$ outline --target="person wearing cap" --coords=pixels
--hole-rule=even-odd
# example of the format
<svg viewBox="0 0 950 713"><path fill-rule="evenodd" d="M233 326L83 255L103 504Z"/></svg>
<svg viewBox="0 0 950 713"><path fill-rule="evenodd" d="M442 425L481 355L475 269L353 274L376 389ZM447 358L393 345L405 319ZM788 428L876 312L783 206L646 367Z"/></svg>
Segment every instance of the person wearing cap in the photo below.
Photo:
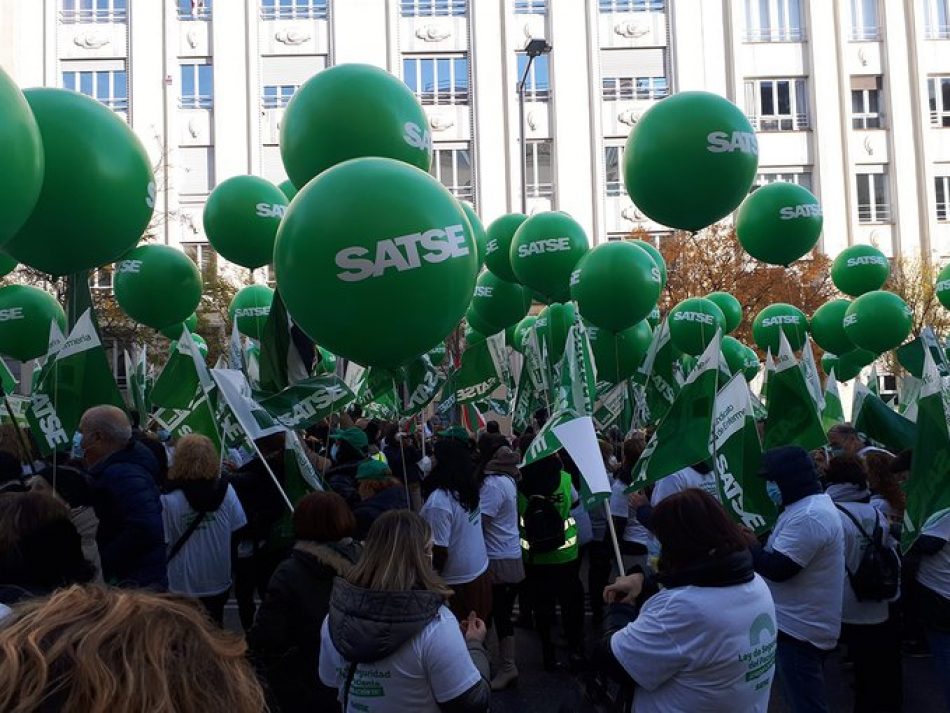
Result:
<svg viewBox="0 0 950 713"><path fill-rule="evenodd" d="M764 452L759 475L766 478L769 495L782 509L765 547L752 547L755 571L765 578L774 599L778 629L776 664L778 677L785 701L792 713L829 711L823 672L823 659L836 645L840 634L842 614L841 607L845 570L844 535L840 516L830 497L822 492L814 462L806 450L797 446L783 446Z"/></svg>
<svg viewBox="0 0 950 713"><path fill-rule="evenodd" d="M374 521L386 511L408 508L408 500L404 486L393 474L388 465L381 461L370 458L361 462L357 468L356 477L358 492L361 502L352 509L357 523L356 539L364 540Z"/></svg>
<svg viewBox="0 0 950 713"><path fill-rule="evenodd" d="M354 426L335 431L330 434L331 447L330 454L333 465L326 473L326 480L332 490L340 494L352 508L360 503L356 478L358 467L368 456L368 439L364 431Z"/></svg>

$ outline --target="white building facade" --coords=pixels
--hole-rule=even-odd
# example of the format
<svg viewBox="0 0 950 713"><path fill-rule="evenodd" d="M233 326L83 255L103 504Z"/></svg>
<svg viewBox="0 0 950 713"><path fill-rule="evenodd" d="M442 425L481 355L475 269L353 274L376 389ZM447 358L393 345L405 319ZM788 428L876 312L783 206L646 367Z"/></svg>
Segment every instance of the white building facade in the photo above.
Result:
<svg viewBox="0 0 950 713"><path fill-rule="evenodd" d="M309 76L337 63L360 62L379 65L405 81L421 99L435 140L432 172L459 197L472 201L485 222L521 207L522 156L516 83L526 60L522 49L530 38L544 38L554 49L535 60L526 84L525 139L528 210L566 210L587 229L593 243L620 238L639 226L662 238L668 230L647 220L625 195L620 168L625 137L645 110L673 91L703 89L725 95L745 110L760 136L759 184L790 179L814 190L824 207L823 247L831 256L852 243L871 243L890 255L923 251L942 261L950 256L950 0L0 0L0 65L23 87L43 85L74 88L103 101L130 123L152 156L161 193L153 229L160 241L180 246L203 266L216 260L202 232L202 206L216 183L236 174L258 174L277 183L285 178L278 147L279 127L286 102Z"/></svg>

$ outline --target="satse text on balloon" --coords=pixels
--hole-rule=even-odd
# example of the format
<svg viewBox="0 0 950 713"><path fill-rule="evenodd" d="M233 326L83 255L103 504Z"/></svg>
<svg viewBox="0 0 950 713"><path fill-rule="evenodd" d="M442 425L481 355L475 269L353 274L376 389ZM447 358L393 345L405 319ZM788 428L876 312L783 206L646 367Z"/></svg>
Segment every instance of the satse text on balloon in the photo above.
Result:
<svg viewBox="0 0 950 713"><path fill-rule="evenodd" d="M338 279L347 282L357 282L373 277L381 277L390 267L402 272L418 268L422 265L421 260L434 264L442 262L448 259L467 256L470 252L465 243L465 233L461 223L383 240L376 242L375 258L371 260L363 257L370 252L363 246L352 246L339 251L335 258L335 264L345 271L337 274Z"/></svg>

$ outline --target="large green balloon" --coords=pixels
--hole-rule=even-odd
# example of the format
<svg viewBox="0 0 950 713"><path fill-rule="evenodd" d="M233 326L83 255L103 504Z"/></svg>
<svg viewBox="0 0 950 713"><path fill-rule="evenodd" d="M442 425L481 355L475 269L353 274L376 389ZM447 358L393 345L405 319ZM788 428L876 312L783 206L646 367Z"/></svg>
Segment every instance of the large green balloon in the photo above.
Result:
<svg viewBox="0 0 950 713"><path fill-rule="evenodd" d="M186 326L191 333L195 333L197 326L198 318L196 313L192 313L183 323L179 323L158 329L162 335L171 340L176 340L182 335L182 325Z"/></svg>
<svg viewBox="0 0 950 713"><path fill-rule="evenodd" d="M758 162L758 146L754 132L743 111L723 97L705 92L691 91L678 93L659 102L645 112L628 137L623 159L623 169L626 188L636 207L653 220L665 226L687 230L699 230L730 214L745 198L755 178Z"/></svg>
<svg viewBox="0 0 950 713"><path fill-rule="evenodd" d="M10 77L0 68L0 155L2 162L0 173L0 247L13 237L29 217L37 201L43 184L44 170L44 154L41 133L26 98Z"/></svg>
<svg viewBox="0 0 950 713"><path fill-rule="evenodd" d="M209 196L203 212L203 223L205 232L213 248L228 261L252 269L271 263L273 258L273 245L280 222L286 211L289 202L282 190L264 179L256 176L242 175L229 178L216 186Z"/></svg>
<svg viewBox="0 0 950 713"><path fill-rule="evenodd" d="M834 260L831 270L832 281L837 288L846 295L857 297L867 292L880 289L888 279L890 272L890 267L886 256L878 249L869 245L853 245L842 251Z"/></svg>
<svg viewBox="0 0 950 713"><path fill-rule="evenodd" d="M908 336L912 327L912 311L905 301L892 292L876 290L864 294L854 300L848 308L843 322L845 331L849 339L859 348L878 354L899 347Z"/></svg>
<svg viewBox="0 0 950 713"><path fill-rule="evenodd" d="M848 299L835 299L824 304L815 311L810 322L810 330L816 344L824 350L833 354L843 354L855 348L853 342L848 338L843 325L845 314L851 303Z"/></svg>
<svg viewBox="0 0 950 713"><path fill-rule="evenodd" d="M644 320L636 325L617 334L592 326L588 327L588 333L595 362L599 381L607 381L615 384L634 375L649 349L652 339L652 330L647 322Z"/></svg>
<svg viewBox="0 0 950 713"><path fill-rule="evenodd" d="M750 347L731 336L726 335L722 340L721 351L732 374L742 373L746 381L751 381L758 373L760 366L756 352Z"/></svg>
<svg viewBox="0 0 950 713"><path fill-rule="evenodd" d="M656 329L660 322L662 317L659 309L658 305L655 305L647 317L647 320L650 325L652 329Z"/></svg>
<svg viewBox="0 0 950 713"><path fill-rule="evenodd" d="M432 144L426 114L407 85L381 68L364 64L342 64L317 73L296 91L286 110L281 124L280 147L283 164L293 185L302 188L313 178L329 168L347 160L362 157L383 157L401 161L426 171L430 168Z"/></svg>
<svg viewBox="0 0 950 713"><path fill-rule="evenodd" d="M808 253L816 244L821 232L823 220L821 207L817 199L810 191L796 184L781 182L775 182L758 189L744 200L737 213L736 222L736 233L740 243L747 253L756 259L769 264L786 266Z"/></svg>
<svg viewBox="0 0 950 713"><path fill-rule="evenodd" d="M20 361L25 361L45 355L48 349L51 323L55 322L61 331L65 332L67 326L64 310L53 296L41 289L24 285L10 285L0 288L0 352Z"/></svg>
<svg viewBox="0 0 950 713"><path fill-rule="evenodd" d="M754 349L748 346L746 346L747 353L744 362L743 373L747 382L751 382L758 374L761 368L758 356Z"/></svg>
<svg viewBox="0 0 950 713"><path fill-rule="evenodd" d="M483 335L489 336L501 331L480 317L478 313L470 305L465 314L465 319L469 327Z"/></svg>
<svg viewBox="0 0 950 713"><path fill-rule="evenodd" d="M647 318L656 305L661 290L661 275L652 257L645 250L631 242L619 241L599 244L584 254L571 277L571 296L577 303L582 316L596 326L615 332L620 332Z"/></svg>
<svg viewBox="0 0 950 713"><path fill-rule="evenodd" d="M470 309L484 322L493 328L489 334L493 334L517 323L527 315L532 301L530 291L521 285L503 280L487 270L479 276L476 283Z"/></svg>
<svg viewBox="0 0 950 713"><path fill-rule="evenodd" d="M950 309L950 263L941 270L938 276L935 291L939 301L945 308Z"/></svg>
<svg viewBox="0 0 950 713"><path fill-rule="evenodd" d="M11 273L18 265L17 261L5 253L0 252L0 277L3 277Z"/></svg>
<svg viewBox="0 0 950 713"><path fill-rule="evenodd" d="M481 220L475 211L471 203L467 201L459 201L472 230L477 247L478 263L479 270L484 266L488 240L485 228Z"/></svg>
<svg viewBox="0 0 950 713"><path fill-rule="evenodd" d="M242 334L257 340L262 340L263 331L269 315L274 293L273 289L265 285L259 284L254 284L245 287L236 293L229 306L229 317L232 321L236 319L238 331Z"/></svg>
<svg viewBox="0 0 950 713"><path fill-rule="evenodd" d="M661 252L650 242L640 239L636 239L629 242L647 251L653 259L660 273L661 281L661 289L665 287L667 283L668 274L665 260Z"/></svg>
<svg viewBox="0 0 950 713"><path fill-rule="evenodd" d="M736 297L729 293L721 291L717 291L707 294L706 298L715 303L722 311L725 318L725 327L724 332L728 334L734 331L738 327L742 320L743 314L742 306Z"/></svg>
<svg viewBox="0 0 950 713"><path fill-rule="evenodd" d="M528 336L536 321L537 317L530 315L520 321L515 327L513 338L510 345L519 353L524 353Z"/></svg>
<svg viewBox="0 0 950 713"><path fill-rule="evenodd" d="M570 277L578 260L589 250L589 241L583 227L567 214L562 212L541 212L530 217L519 226L512 239L509 255L510 265L519 282L545 296L547 301L568 301L570 297Z"/></svg>
<svg viewBox="0 0 950 713"><path fill-rule="evenodd" d="M52 275L63 275L114 262L138 243L152 215L156 191L149 156L127 123L101 103L85 95L63 89L37 88L24 91L41 132L45 156L45 172L41 194L30 217L13 238L3 246L4 250L20 262Z"/></svg>
<svg viewBox="0 0 950 713"><path fill-rule="evenodd" d="M297 193L298 192L296 187L288 178L282 182L278 184L278 187L287 199L288 203L293 200Z"/></svg>
<svg viewBox="0 0 950 713"><path fill-rule="evenodd" d="M465 331L464 336L465 339L466 349L472 346L474 346L485 341L487 336L483 333L469 326Z"/></svg>
<svg viewBox="0 0 950 713"><path fill-rule="evenodd" d="M116 300L121 308L135 321L155 329L159 329L182 323L195 311L201 298L202 284L198 268L184 253L168 246L156 244L139 246L126 254L116 265L113 287Z"/></svg>
<svg viewBox="0 0 950 713"><path fill-rule="evenodd" d="M780 347L780 333L784 332L792 351L799 351L803 346L808 327L808 322L804 313L795 306L783 303L775 303L764 308L756 316L753 322L753 338L760 349L770 351L773 356L778 356Z"/></svg>
<svg viewBox="0 0 950 713"><path fill-rule="evenodd" d="M294 200L280 226L276 242L274 266L281 296L297 324L316 342L341 357L369 366L395 368L432 348L450 333L464 314L474 290L477 265L476 247L469 225L457 201L434 177L405 163L385 158L361 158L335 166L304 186ZM407 305L398 319L380 319L380 314L394 305Z"/></svg>
<svg viewBox="0 0 950 713"><path fill-rule="evenodd" d="M569 329L573 325L575 318L575 309L573 303L553 303L543 309L539 314L535 323L539 338L547 347L548 360L552 363L557 363L563 355Z"/></svg>
<svg viewBox="0 0 950 713"><path fill-rule="evenodd" d="M698 356L704 351L718 330L725 330L725 317L721 309L711 300L704 298L687 298L679 303L669 312L668 321L671 343L678 349L688 355Z"/></svg>
<svg viewBox="0 0 950 713"><path fill-rule="evenodd" d="M520 213L509 213L496 219L487 227L487 239L484 262L486 267L498 276L510 282L517 282L518 279L512 269L510 258L510 248L515 233L522 223L527 220L527 216Z"/></svg>
<svg viewBox="0 0 950 713"><path fill-rule="evenodd" d="M862 349L854 349L840 356L825 353L821 358L822 369L827 375L833 367L836 380L842 382L846 382L858 376L862 369L872 363L876 358L875 353Z"/></svg>

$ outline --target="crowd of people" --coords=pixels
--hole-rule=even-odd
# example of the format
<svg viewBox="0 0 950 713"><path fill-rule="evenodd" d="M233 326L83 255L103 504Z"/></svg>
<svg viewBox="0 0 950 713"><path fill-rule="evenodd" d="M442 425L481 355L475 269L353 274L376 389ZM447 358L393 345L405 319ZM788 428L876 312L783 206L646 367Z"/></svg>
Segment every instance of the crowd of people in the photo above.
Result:
<svg viewBox="0 0 950 713"><path fill-rule="evenodd" d="M382 423L344 412L300 435L326 489L300 496L291 513L285 499L285 434L261 437L252 451L219 453L210 439L194 433L177 439L138 429L120 409L100 405L84 413L73 448L43 462L12 424L0 430L0 711L229 711L488 711L493 693L518 683L520 653L515 640L539 646L544 670L583 678L590 695L615 711L767 711L774 684L792 712L831 711L824 682L825 659L838 648L852 668L855 712L902 711L902 653L929 651L950 711L950 511L932 517L909 552L899 553L911 452L896 454L871 446L847 423L831 428L826 448L812 454L790 445L764 452L759 474L780 511L775 526L760 537L735 523L720 503L719 484L710 463L696 463L637 493L628 491L648 434L605 432L599 445L612 486L607 505L583 506L584 477L565 451L519 466L534 432L508 436L492 421L478 435L432 420L411 434L406 423ZM233 595L243 634L224 630L225 608ZM534 633L516 638L516 625Z"/></svg>

